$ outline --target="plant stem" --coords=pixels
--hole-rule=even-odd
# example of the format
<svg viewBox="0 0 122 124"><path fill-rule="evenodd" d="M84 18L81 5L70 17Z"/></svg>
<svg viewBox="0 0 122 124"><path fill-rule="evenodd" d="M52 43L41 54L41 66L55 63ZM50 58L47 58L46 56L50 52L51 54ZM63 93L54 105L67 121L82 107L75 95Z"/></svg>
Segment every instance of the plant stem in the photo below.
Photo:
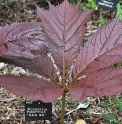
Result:
<svg viewBox="0 0 122 124"><path fill-rule="evenodd" d="M62 122L59 124L64 124L64 120L65 108L65 100L66 94L65 92L62 96L62 105L61 114L61 118L60 122Z"/></svg>

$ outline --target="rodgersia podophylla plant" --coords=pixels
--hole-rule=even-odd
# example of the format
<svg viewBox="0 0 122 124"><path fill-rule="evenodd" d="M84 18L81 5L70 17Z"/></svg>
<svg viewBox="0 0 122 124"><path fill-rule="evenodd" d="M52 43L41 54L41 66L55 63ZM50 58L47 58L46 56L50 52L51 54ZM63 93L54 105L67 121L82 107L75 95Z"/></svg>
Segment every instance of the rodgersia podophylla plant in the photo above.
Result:
<svg viewBox="0 0 122 124"><path fill-rule="evenodd" d="M32 101L37 100L41 100L44 102L53 102L58 97L62 95L62 115L64 114L65 96L68 95L79 101L83 100L88 96L97 97L101 97L107 95L113 95L122 92L122 66L114 67L113 65L117 63L122 61L122 23L119 18L119 16L103 25L88 41L84 43L83 40L86 29L86 23L90 18L93 11L94 10L84 11L81 10L79 4L75 5L71 4L66 0L63 3L55 7L49 3L49 10L45 10L41 8L37 7L37 13L40 19L41 19L41 23L37 22L38 23L25 22L27 23L16 23L0 28L0 61L22 67L44 77L49 80L40 79L36 76L30 76L22 75L18 76L7 74L9 75L0 75L0 85L5 86L9 90L15 94L23 96L28 98ZM63 120L61 123L63 124Z"/></svg>

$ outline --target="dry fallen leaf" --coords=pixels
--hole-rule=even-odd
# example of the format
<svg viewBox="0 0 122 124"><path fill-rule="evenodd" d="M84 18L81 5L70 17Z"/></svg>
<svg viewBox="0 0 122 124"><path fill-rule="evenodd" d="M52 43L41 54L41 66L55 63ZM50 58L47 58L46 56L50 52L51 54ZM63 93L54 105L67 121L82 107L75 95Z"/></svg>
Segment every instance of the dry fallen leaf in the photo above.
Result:
<svg viewBox="0 0 122 124"><path fill-rule="evenodd" d="M74 124L86 124L86 122L84 120L80 119Z"/></svg>

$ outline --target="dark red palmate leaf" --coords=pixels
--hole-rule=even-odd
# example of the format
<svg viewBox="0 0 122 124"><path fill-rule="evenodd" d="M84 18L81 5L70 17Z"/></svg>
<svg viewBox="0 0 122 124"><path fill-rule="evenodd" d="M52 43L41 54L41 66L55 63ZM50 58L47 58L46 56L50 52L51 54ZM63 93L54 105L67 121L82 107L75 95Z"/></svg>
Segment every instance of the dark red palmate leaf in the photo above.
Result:
<svg viewBox="0 0 122 124"><path fill-rule="evenodd" d="M92 73L84 78L73 85L73 88L70 89L70 95L74 98L80 101L86 98L87 96L100 97L107 95L114 95L121 92L122 90L122 68L120 67L116 68L113 68L100 70L96 72Z"/></svg>
<svg viewBox="0 0 122 124"><path fill-rule="evenodd" d="M11 75L0 76L0 84L6 87L15 94L20 95L27 97L33 101L39 99L45 102L51 102L55 100L58 96L62 95L64 89L69 92L72 97L78 100L82 100L88 96L99 97L106 95L113 95L122 92L122 67L115 68L113 65L121 61L122 61L122 23L119 19L119 17L117 17L111 21L107 22L104 26L99 29L99 31L83 45L83 40L84 34L86 30L86 23L89 19L93 10L87 11L81 11L79 4L75 5L71 4L66 0L63 3L55 7L49 3L49 10L45 10L37 7L37 13L41 20L42 30L40 33L40 23L28 23L16 24L11 26L7 26L0 29L0 55L0 62L6 62L10 64L14 64L30 70L31 72L36 73L50 80L48 81L33 77L21 76L19 77Z"/></svg>
<svg viewBox="0 0 122 124"><path fill-rule="evenodd" d="M121 52L122 48L121 44L122 34L122 23L119 18L120 17L116 17L116 18L111 21L110 21L107 23L102 27L99 30L93 37L88 40L88 41L81 50L79 55L73 72L74 76L74 77L78 77L98 70L101 69L108 67L110 67L114 64L120 61L121 61Z"/></svg>
<svg viewBox="0 0 122 124"><path fill-rule="evenodd" d="M56 70L55 70L53 65L49 57L43 55L42 57L41 55L38 57L33 59L23 58L14 57L6 56L1 56L0 58L0 62L5 62L9 64L14 64L18 66L22 67L31 71L32 72L45 77L48 78L53 81L53 84L55 81L55 85L56 87L60 87L60 85L58 83L58 78L56 74Z"/></svg>
<svg viewBox="0 0 122 124"><path fill-rule="evenodd" d="M16 23L9 25L8 25L3 28L1 27L0 33L0 37L1 45L4 43L7 43L5 42L16 40L21 38L30 37L32 33L33 34L41 32L40 25L41 24L36 22L36 23L27 22L25 23Z"/></svg>
<svg viewBox="0 0 122 124"><path fill-rule="evenodd" d="M56 74L56 70L55 70L52 62L51 61L50 57L48 57L48 51L46 47L48 47L48 45L49 44L41 43L45 41L45 39L41 37L42 38L37 37L43 35L43 33L40 33L40 24L38 23L16 23L18 24L13 24L9 26L4 26L6 27L1 28L0 33L1 39L0 37L1 43L1 51L0 62L5 62L9 64L14 64L18 66L20 66L26 69L28 69L32 72L40 75L45 77L46 78L50 79L50 81L55 88L60 87L61 87L58 82L58 77ZM9 84L11 78L13 81L13 75L9 76L9 80L6 79L6 84L1 82L1 85L5 86L9 85L8 87L7 88L14 92L14 87L13 89L11 84L10 86ZM23 92L19 92L21 90L17 89L16 90L16 94L17 94L28 97L26 94L20 94ZM14 82L13 87L18 86L17 83L15 83ZM43 97L42 101L48 102L45 96L45 101ZM29 94L30 88L30 87L26 87ZM2 76L1 81L3 80L4 76ZM16 80L17 76L15 79L15 82L19 82ZM30 83L28 79L26 83ZM55 91L55 95L58 96L57 94ZM51 93L49 89L49 94ZM19 77L20 79L21 82L21 77ZM49 48L53 48L51 47L49 46ZM44 91L47 91L48 87L47 89ZM54 44L51 45L54 46ZM34 77L33 77L34 79L36 78ZM34 96L35 98L37 97L35 96Z"/></svg>
<svg viewBox="0 0 122 124"><path fill-rule="evenodd" d="M85 24L90 18L93 10L87 11L82 11L80 8L79 4L75 5L69 4L70 3L66 0L63 3L56 7L52 5L49 2L49 11L47 11L38 7L37 6L37 11L38 15L42 22L41 23L42 26L45 34L51 39L50 42L53 43L57 43L61 49L56 51L51 50L52 55L57 65L61 72L62 73L63 73L65 69L65 74L62 75L66 75L72 62L73 62L77 55L79 51L81 43L83 42L83 37L86 30L86 26Z"/></svg>
<svg viewBox="0 0 122 124"><path fill-rule="evenodd" d="M59 88L57 88L49 82L45 81L41 79L36 78L36 77L20 76L15 76L7 75L5 76L0 76L0 82L1 80L0 84L4 86L12 92L17 95L20 95L25 97L32 101L38 100L40 99L45 102L51 102L53 101L63 93L63 89Z"/></svg>
<svg viewBox="0 0 122 124"><path fill-rule="evenodd" d="M45 43L42 44L42 42L45 42L46 39L42 38L43 32L42 34L40 31L40 23L16 23L9 26L5 26L5 27L1 29L1 34L0 32L1 38L1 43L3 43L4 44L0 46L5 50L0 54L2 55L0 60L2 63L2 61L6 62L10 64L14 64L18 66L25 67L23 68L28 69L34 73L36 73L45 77L48 78L50 77L53 81L57 80L56 72L53 68L53 65L50 59L47 55L47 51L48 52L46 48L48 46L48 44L46 45ZM35 37L34 37L30 35L35 35ZM41 38L38 38L39 35L41 37ZM43 44L44 44L46 47L44 47ZM52 47L49 46L51 49ZM9 56L6 56L7 55ZM18 57L20 58L17 58Z"/></svg>
<svg viewBox="0 0 122 124"><path fill-rule="evenodd" d="M70 92L71 96L75 97L78 100L83 100L86 96L90 96L99 97L106 95L114 95L118 93L122 92L122 76L121 71L122 73L122 67L116 68L113 66L115 63L120 62L122 61L122 44L121 46L122 40L122 23L119 18L120 17L116 17L116 18L111 21L110 21L100 28L98 32L90 39L88 41L84 46L81 51L77 59L76 64L73 71L73 75L72 79L73 79L72 83L72 87L76 88L75 89L71 89ZM75 82L78 77L82 77L83 78L79 81ZM75 91L77 87L79 90Z"/></svg>
<svg viewBox="0 0 122 124"><path fill-rule="evenodd" d="M32 41L32 40L36 41L33 38L31 39L28 38L31 37L32 33L33 35L35 34L39 34L40 32L40 23L15 23L10 25L8 25L0 29L0 54L3 55L20 56L25 56L26 58L31 57L32 59L33 55L34 54L31 54L30 50L35 47L35 45Z"/></svg>

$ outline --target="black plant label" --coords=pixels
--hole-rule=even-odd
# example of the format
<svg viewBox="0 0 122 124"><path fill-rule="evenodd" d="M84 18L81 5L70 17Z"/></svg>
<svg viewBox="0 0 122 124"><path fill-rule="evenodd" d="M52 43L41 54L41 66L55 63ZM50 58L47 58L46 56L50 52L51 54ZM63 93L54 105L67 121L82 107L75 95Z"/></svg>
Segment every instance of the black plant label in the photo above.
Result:
<svg viewBox="0 0 122 124"><path fill-rule="evenodd" d="M101 8L112 11L116 11L117 9L117 7L116 7L120 0L98 0L96 1L99 8Z"/></svg>
<svg viewBox="0 0 122 124"><path fill-rule="evenodd" d="M25 104L25 120L27 121L32 120L30 121L43 120L51 120L52 118L52 103L44 103L40 101L35 101L31 103L30 101L26 101Z"/></svg>

